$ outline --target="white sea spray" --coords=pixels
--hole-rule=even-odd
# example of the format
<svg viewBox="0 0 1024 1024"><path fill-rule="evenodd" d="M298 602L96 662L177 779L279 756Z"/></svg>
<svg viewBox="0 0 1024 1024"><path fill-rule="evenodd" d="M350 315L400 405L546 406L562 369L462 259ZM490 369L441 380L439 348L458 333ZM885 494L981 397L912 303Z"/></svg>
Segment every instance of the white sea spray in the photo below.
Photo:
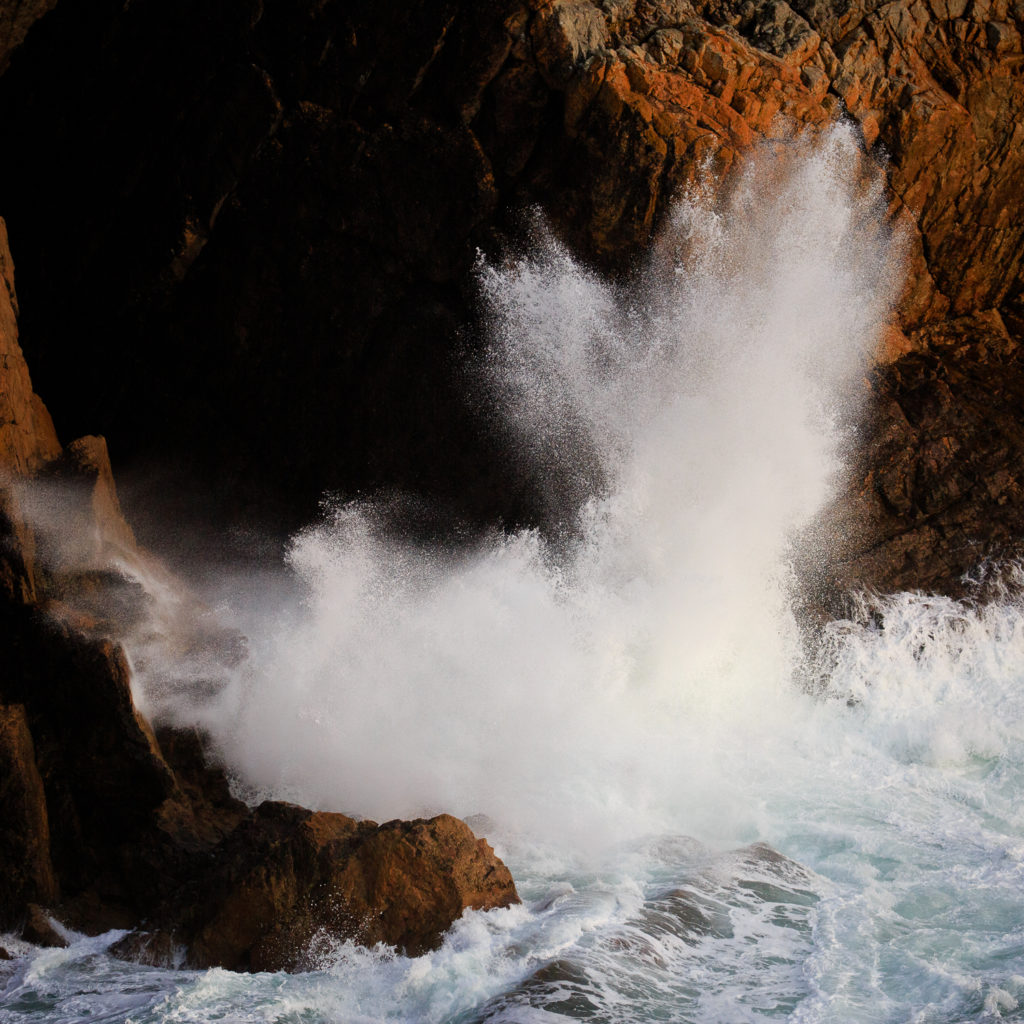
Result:
<svg viewBox="0 0 1024 1024"><path fill-rule="evenodd" d="M864 180L853 135L839 127L816 142L795 140L754 158L719 206L698 195L680 204L647 267L628 288L610 285L542 233L527 257L478 272L493 327L486 386L564 526L555 543L535 531L493 537L466 551L424 547L382 527L372 504L338 504L292 543L287 578L225 579L232 596L220 613L248 638L248 657L188 666L165 653L180 620L169 611L133 653L145 706L169 719L205 726L251 791L379 818L454 810L496 842L515 874L524 906L462 918L439 949L418 960L320 938L321 970L301 976L162 972L112 961L93 939L0 965L4 1022L106 1020L149 1022L550 1021L566 1016L604 1021L984 1022L1020 1018L1024 984L1024 609L1012 567L1007 590L986 604L909 594L875 598L864 614L829 626L809 666L791 611L790 546L841 481L845 436L863 396L862 375L898 280L899 247L885 232L878 180Z"/></svg>

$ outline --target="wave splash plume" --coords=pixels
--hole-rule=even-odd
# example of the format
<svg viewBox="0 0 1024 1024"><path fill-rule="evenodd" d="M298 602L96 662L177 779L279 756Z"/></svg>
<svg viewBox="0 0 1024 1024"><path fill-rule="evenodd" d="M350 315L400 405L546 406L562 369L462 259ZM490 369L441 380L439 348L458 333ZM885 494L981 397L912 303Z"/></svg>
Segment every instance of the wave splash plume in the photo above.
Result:
<svg viewBox="0 0 1024 1024"><path fill-rule="evenodd" d="M853 132L839 126L815 140L786 141L754 153L725 196L682 199L647 263L628 285L612 285L575 261L540 228L531 253L504 266L479 266L480 291L493 328L480 384L546 502L551 530L496 534L468 549L429 547L401 537L374 503L339 504L291 543L287 575L222 580L231 602L216 610L248 639L248 655L182 662L175 622L187 619L169 582L148 587L163 615L131 645L141 703L154 718L205 727L251 793L382 818L445 810L476 819L513 871L524 906L463 916L438 950L417 959L323 939L320 970L297 976L160 971L115 961L104 953L118 933L31 955L0 971L1 1004L24 1022L122 1018L141 1024L240 1021L546 1022L568 1017L602 1021L985 1022L1019 1018L1024 1000L1024 810L1024 610L1020 569L1003 568L1006 589L984 604L905 594L878 599L853 620L828 624L810 651L794 620L792 554L842 478L842 453L864 393L863 375L899 283L900 244L887 233L879 178L865 172Z"/></svg>
<svg viewBox="0 0 1024 1024"><path fill-rule="evenodd" d="M711 837L729 835L750 811L744 774L729 764L797 699L791 682L800 647L790 605L789 545L826 501L840 476L843 438L855 418L865 369L898 282L899 252L885 228L881 176L867 173L853 131L839 126L818 139L782 141L753 154L721 201L697 194L679 201L648 262L629 285L612 285L580 264L542 230L530 254L505 266L479 266L480 291L493 329L482 385L563 525L556 542L532 530L494 537L468 551L437 550L404 540L379 524L372 503L339 505L293 541L288 561L305 597L282 604L273 589L240 613L251 656L201 710L152 691L147 704L161 715L201 721L250 787L310 804L386 818L443 809L464 815L484 812L509 831L557 836L574 846L669 828Z"/></svg>

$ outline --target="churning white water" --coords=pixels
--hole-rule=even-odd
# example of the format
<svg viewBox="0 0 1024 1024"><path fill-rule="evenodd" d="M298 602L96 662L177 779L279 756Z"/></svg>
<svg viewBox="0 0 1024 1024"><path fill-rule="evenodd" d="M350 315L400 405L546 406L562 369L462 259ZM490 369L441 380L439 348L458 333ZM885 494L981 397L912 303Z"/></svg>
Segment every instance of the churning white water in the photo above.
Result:
<svg viewBox="0 0 1024 1024"><path fill-rule="evenodd" d="M292 542L288 583L235 581L230 616L248 638L248 657L237 666L169 666L158 635L135 638L140 702L154 715L207 727L249 791L381 819L447 810L469 818L513 868L524 906L462 918L441 949L418 960L344 944L323 949L323 969L301 976L171 972L118 963L103 952L115 936L78 940L68 951L30 951L0 973L2 1021L550 1022L565 1017L602 1021L958 1022L1024 1018L1024 742L1024 603L1012 597L983 607L914 595L888 597L863 621L831 624L815 650L806 652L791 611L793 546L841 481L843 444L862 400L864 370L898 284L899 249L884 229L880 180L863 175L853 135L840 127L816 141L790 141L754 155L724 200L692 195L679 204L647 267L629 288L614 287L578 264L540 229L531 254L505 267L480 266L480 289L494 325L486 375L488 394L562 524L555 539L524 531L454 553L403 541L381 525L371 505L338 505ZM797 683L811 673L826 684L812 695ZM217 676L200 691L188 674Z"/></svg>

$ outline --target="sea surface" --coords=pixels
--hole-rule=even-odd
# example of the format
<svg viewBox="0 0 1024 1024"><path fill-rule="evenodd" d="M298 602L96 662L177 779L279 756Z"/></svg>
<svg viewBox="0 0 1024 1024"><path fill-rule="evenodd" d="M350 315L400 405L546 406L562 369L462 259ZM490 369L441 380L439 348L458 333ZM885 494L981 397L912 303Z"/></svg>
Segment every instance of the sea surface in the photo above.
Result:
<svg viewBox="0 0 1024 1024"><path fill-rule="evenodd" d="M866 597L818 634L803 629L792 609L802 586L793 568L828 552L827 502L844 483L844 456L863 410L865 369L899 287L903 243L886 227L880 175L865 170L854 133L838 127L816 141L784 139L754 155L727 195L686 195L632 283L613 286L576 262L538 225L527 255L504 266L479 265L480 298L492 323L492 346L467 373L467 393L489 409L546 496L551 526L438 549L402 537L400 502L335 503L291 544L285 566L182 583L130 565L154 597L152 618L127 638L139 704L153 719L205 727L248 798L277 797L378 819L453 811L489 839L514 873L523 905L463 915L436 951L416 959L320 937L315 971L297 975L156 969L115 960L106 950L122 933L70 938L68 949L41 950L0 935L15 960L0 964L0 1022L273 1023L638 1021L947 1024L1024 1019L1024 580L1019 566L987 567L1006 584L983 604L918 594ZM243 658L185 642L197 627L245 638Z"/></svg>

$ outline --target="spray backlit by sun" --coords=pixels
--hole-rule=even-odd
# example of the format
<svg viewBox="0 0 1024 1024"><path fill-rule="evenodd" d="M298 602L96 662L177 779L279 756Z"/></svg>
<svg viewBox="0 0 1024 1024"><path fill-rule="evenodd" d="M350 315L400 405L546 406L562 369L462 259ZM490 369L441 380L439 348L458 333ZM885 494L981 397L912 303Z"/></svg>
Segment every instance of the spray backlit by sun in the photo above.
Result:
<svg viewBox="0 0 1024 1024"><path fill-rule="evenodd" d="M301 608L251 609L249 658L204 710L168 713L200 719L246 782L265 792L324 807L388 818L442 809L465 815L483 811L512 828L573 837L636 833L665 824L706 834L744 783L730 768L757 735L784 719L796 693L790 682L799 647L789 603L788 545L829 497L840 469L843 432L862 392L862 376L895 290L898 254L885 229L880 179L866 180L853 132L839 126L815 140L795 140L752 155L720 203L696 197L679 202L646 267L629 287L613 286L582 266L550 237L540 237L529 256L504 267L480 266L480 289L492 326L487 385L523 457L534 463L570 524L557 549L529 530L456 553L427 549L377 529L372 506L345 504L293 540L289 564L307 588Z"/></svg>

